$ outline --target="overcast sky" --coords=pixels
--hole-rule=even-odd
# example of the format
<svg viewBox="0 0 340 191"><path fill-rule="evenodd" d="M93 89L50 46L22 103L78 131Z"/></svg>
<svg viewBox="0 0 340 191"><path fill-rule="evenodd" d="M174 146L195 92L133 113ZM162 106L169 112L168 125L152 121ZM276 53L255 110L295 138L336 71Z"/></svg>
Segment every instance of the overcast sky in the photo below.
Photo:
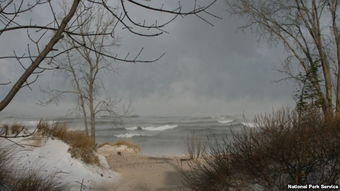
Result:
<svg viewBox="0 0 340 191"><path fill-rule="evenodd" d="M245 23L241 19L228 15L224 1L219 1L210 11L224 18L223 20L209 19L216 26L212 27L194 16L181 18L173 22L166 28L170 33L154 38L143 38L129 34L125 31L117 31L121 46L116 48L118 53L134 52L144 46L143 58L150 58L156 57L165 52L165 56L159 61L151 64L119 64L117 73L106 72L103 76L107 94L113 97L118 97L131 102L133 113L141 115L173 115L200 116L223 115L239 115L244 113L248 116L263 112L269 112L274 108L293 105L294 84L287 82L275 83L284 76L277 71L284 59L285 53L281 46L270 46L264 41L257 41L257 35L249 32L242 32L237 28ZM39 100L45 98L40 90L49 87L60 86L65 83L56 72L45 72L38 82L32 86L32 91L26 88L20 92L2 114L13 114L43 116L53 116L64 115L69 112L72 105L73 99L66 99L58 104L42 107L36 104ZM6 60L1 60L0 80L11 79L19 74L19 68ZM0 52L18 50L17 43L21 39L14 35L5 38L0 38ZM6 88L1 88L0 93L2 97L5 93ZM39 17L39 13L35 13L35 17Z"/></svg>

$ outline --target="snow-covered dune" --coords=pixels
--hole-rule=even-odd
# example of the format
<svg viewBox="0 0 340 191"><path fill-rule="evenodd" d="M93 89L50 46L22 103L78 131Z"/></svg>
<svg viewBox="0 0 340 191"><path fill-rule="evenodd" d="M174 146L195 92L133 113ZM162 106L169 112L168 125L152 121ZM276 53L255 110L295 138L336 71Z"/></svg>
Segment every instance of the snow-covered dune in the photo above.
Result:
<svg viewBox="0 0 340 191"><path fill-rule="evenodd" d="M59 140L46 139L42 145L37 147L34 147L26 145L23 147L18 146L9 141L4 139L0 139L0 143L1 147L10 146L13 152L12 160L16 169L12 170L19 172L19 176L23 176L33 170L43 177L56 174L55 180L67 185L69 191L79 191L81 183L83 184L82 188L87 191L94 190L94 186L99 184L116 182L119 178L119 174L109 169L107 162L104 156L98 154L101 165L101 167L93 165L89 165L77 159L71 157L71 154L68 152L69 146L65 143ZM33 141L22 139L14 139L21 144L29 144Z"/></svg>

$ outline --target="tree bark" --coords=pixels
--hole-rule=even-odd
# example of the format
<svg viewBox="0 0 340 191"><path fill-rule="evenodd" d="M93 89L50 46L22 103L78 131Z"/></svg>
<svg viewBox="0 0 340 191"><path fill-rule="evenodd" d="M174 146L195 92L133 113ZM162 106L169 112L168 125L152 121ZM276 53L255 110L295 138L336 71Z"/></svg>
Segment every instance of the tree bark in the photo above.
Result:
<svg viewBox="0 0 340 191"><path fill-rule="evenodd" d="M63 32L67 25L74 15L80 2L80 0L74 0L72 5L71 8L68 13L63 19L58 29L55 33L51 39L39 55L25 71L14 85L3 99L1 100L0 105L0 111L1 111L8 105L18 92L23 86L27 80L49 53L58 42L59 40L63 38Z"/></svg>
<svg viewBox="0 0 340 191"><path fill-rule="evenodd" d="M320 23L319 14L317 8L317 4L315 0L313 0L312 5L312 12L311 10L312 18L311 23L313 24L311 34L313 38L320 57L320 59L323 71L323 75L325 80L325 91L326 101L325 105L326 109L325 117L328 118L332 118L333 116L333 107L332 103L333 99L333 93L332 89L333 87L331 78L331 74L330 70L329 61L323 45L321 34Z"/></svg>
<svg viewBox="0 0 340 191"><path fill-rule="evenodd" d="M335 117L338 119L340 119L340 34L339 29L337 25L337 15L336 13L338 5L338 1L337 0L333 0L329 2L328 3L329 9L331 13L332 25L332 30L334 37L336 52L337 63L336 63L338 68L337 75L337 83L336 96L336 100Z"/></svg>
<svg viewBox="0 0 340 191"><path fill-rule="evenodd" d="M94 106L94 79L92 78L93 76L93 68L91 64L91 62L87 63L90 65L90 70L88 82L89 90L88 88L89 99L89 103L90 117L91 135L92 140L95 144L96 137L95 126L95 118L96 112Z"/></svg>

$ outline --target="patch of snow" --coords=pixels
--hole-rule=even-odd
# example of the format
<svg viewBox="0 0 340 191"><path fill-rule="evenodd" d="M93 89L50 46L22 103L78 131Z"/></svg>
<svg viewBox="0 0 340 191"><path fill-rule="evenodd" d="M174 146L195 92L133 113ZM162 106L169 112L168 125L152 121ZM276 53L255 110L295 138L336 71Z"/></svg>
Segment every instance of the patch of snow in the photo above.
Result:
<svg viewBox="0 0 340 191"><path fill-rule="evenodd" d="M105 169L109 169L110 167L107 161L105 156L101 155L102 154L95 153L99 160L100 166L104 167Z"/></svg>
<svg viewBox="0 0 340 191"><path fill-rule="evenodd" d="M10 146L13 151L13 160L15 171L20 172L22 176L23 176L33 170L43 177L55 174L55 180L67 185L68 190L73 191L79 191L82 182L84 190L88 191L92 190L96 184L117 182L119 178L119 174L110 170L105 157L98 154L100 162L103 167L99 167L94 165L89 165L77 159L71 157L71 154L68 152L69 146L65 143L59 140L48 139L44 145L40 147L35 147L27 146L21 147L16 145L5 139L0 139L1 146ZM21 144L26 144L26 139L13 139Z"/></svg>

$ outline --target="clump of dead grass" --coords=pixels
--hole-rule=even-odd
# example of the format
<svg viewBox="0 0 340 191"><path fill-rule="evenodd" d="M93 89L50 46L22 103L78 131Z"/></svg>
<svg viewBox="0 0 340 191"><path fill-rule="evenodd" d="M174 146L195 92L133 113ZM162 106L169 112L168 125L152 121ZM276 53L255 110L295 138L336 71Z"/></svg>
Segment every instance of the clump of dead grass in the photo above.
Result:
<svg viewBox="0 0 340 191"><path fill-rule="evenodd" d="M95 150L95 144L91 137L85 134L84 132L80 131L71 131L67 129L67 125L64 123L56 123L52 125L50 125L46 122L41 121L38 125L37 128L37 133L42 135L45 136L54 137L59 139L70 145L69 152L70 152L72 157L80 159L86 163L89 164L99 164L99 160L97 156L94 154Z"/></svg>
<svg viewBox="0 0 340 191"><path fill-rule="evenodd" d="M0 129L0 135L6 135L4 136L11 135L18 135L23 132L25 131L25 127L22 125L18 123L15 123L10 125L8 124L3 124Z"/></svg>
<svg viewBox="0 0 340 191"><path fill-rule="evenodd" d="M32 172L27 175L23 177L15 178L12 182L12 190L19 191L60 191L65 190L65 185L62 184L56 181L55 182L55 177L52 175L43 177L39 176L34 172Z"/></svg>
<svg viewBox="0 0 340 191"><path fill-rule="evenodd" d="M12 124L10 128L11 128L12 134L18 135L19 133L20 135L21 131L22 133L25 128L23 125L14 123L15 124Z"/></svg>
<svg viewBox="0 0 340 191"><path fill-rule="evenodd" d="M53 174L49 175L45 175L44 177L38 176L35 169L31 170L30 173L24 176L17 176L20 174L13 169L15 160L12 156L13 152L10 148L6 147L0 147L0 185L1 185L9 190L22 191L58 191L65 190L65 185L59 183L55 180L55 176Z"/></svg>
<svg viewBox="0 0 340 191"><path fill-rule="evenodd" d="M19 172L13 169L16 169L15 165L17 165L13 156L14 152L19 152L14 150L10 147L2 145L0 148L0 184L1 188L5 188L5 190L22 191L60 191L65 190L65 185L60 183L55 180L55 174L47 175L43 176L38 176L37 169L33 169L27 174L23 177ZM6 135L12 134L17 135L21 133L25 130L24 126L17 124L7 125L7 124L2 126Z"/></svg>
<svg viewBox="0 0 340 191"><path fill-rule="evenodd" d="M51 130L49 124L45 121L41 121L43 120L39 121L38 125L37 126L37 132L36 134L47 136L51 136Z"/></svg>

